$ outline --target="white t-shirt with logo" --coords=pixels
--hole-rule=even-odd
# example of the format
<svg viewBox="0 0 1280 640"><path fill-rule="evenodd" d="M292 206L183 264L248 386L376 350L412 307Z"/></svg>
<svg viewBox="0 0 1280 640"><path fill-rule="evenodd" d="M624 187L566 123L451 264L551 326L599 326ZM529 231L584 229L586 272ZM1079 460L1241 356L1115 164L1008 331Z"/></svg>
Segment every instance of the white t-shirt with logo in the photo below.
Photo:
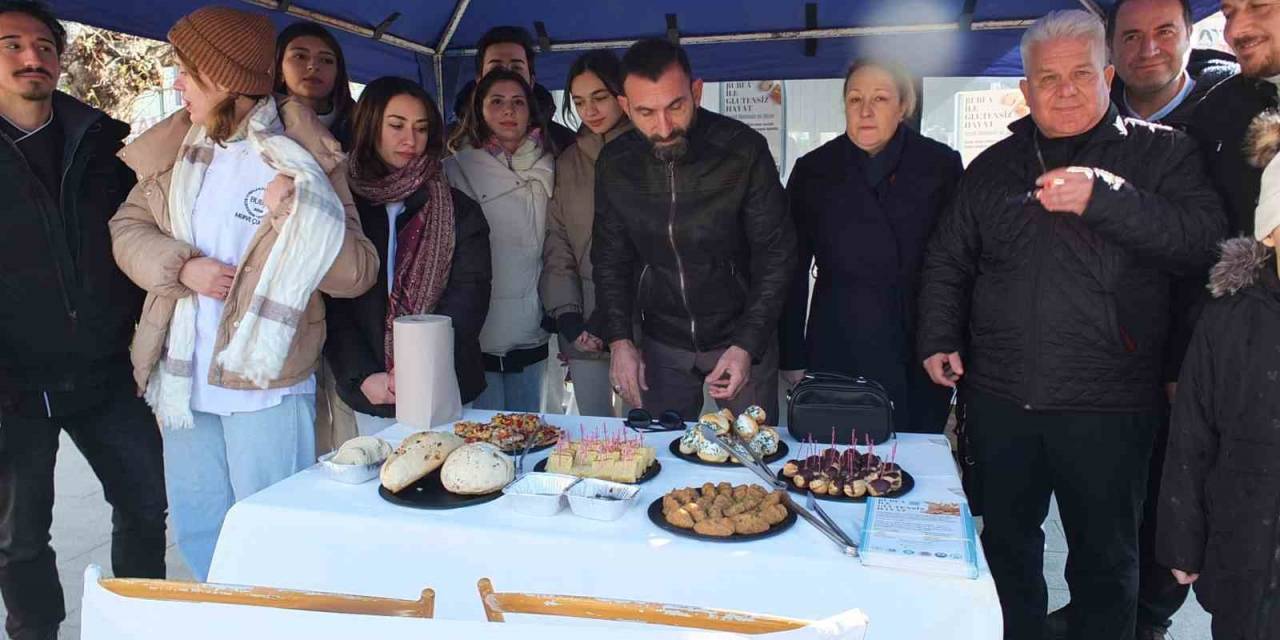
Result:
<svg viewBox="0 0 1280 640"><path fill-rule="evenodd" d="M248 140L242 140L217 147L195 202L192 218L194 242L203 255L232 266L238 266L261 225L269 223L265 203L265 187L277 174L254 150ZM213 351L224 308L223 301L197 295L195 348L193 368L192 410L221 415L256 411L276 406L288 395L315 392L314 376L291 387L265 390L255 389L245 390L217 387L209 383L209 370L214 361Z"/></svg>

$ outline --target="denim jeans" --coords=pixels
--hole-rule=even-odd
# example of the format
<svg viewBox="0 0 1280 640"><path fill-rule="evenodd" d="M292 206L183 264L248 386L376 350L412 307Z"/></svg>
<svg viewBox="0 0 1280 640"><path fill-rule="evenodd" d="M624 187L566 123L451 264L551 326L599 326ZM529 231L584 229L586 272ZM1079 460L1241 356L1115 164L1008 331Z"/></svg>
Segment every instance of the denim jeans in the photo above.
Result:
<svg viewBox="0 0 1280 640"><path fill-rule="evenodd" d="M472 403L475 409L516 412L541 412L544 379L549 358L531 365L516 373L485 372L487 387Z"/></svg>
<svg viewBox="0 0 1280 640"><path fill-rule="evenodd" d="M217 538L224 518L233 504L313 464L314 450L315 394L287 395L279 405L262 410L225 416L196 412L192 429L168 429L164 431L165 478L173 527L179 551L197 579L203 581L207 579Z"/></svg>
<svg viewBox="0 0 1280 640"><path fill-rule="evenodd" d="M59 581L55 553L49 544L54 502L54 470L61 430L66 430L103 485L105 500L112 505L112 566L115 577L165 578L165 502L160 435L150 408L134 393L132 384L125 383L105 394L105 401L73 415L48 418L6 414L0 418L0 587L7 612L6 632L15 639L55 637L65 614L63 591Z"/></svg>

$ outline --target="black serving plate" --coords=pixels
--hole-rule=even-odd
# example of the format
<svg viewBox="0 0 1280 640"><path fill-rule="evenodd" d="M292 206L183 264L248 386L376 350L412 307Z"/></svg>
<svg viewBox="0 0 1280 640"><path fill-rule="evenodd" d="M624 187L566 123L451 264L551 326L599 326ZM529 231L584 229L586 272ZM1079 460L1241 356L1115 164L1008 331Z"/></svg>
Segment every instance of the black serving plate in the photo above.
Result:
<svg viewBox="0 0 1280 640"><path fill-rule="evenodd" d="M685 454L681 452L679 446L680 438L676 438L669 444L669 450L672 455L689 462L702 465L716 467L740 467L743 465L727 460L722 463L708 462L698 457L696 453L692 454ZM768 455L763 458L764 462L771 463L784 458L789 454L790 450L786 443L780 441L778 449L775 453Z"/></svg>
<svg viewBox="0 0 1280 640"><path fill-rule="evenodd" d="M877 497L884 498L897 498L910 492L915 487L915 480L911 474L903 469L902 474L902 484L898 489ZM816 498L829 501L859 503L865 502L869 494L865 494L860 497L848 497L842 493L837 496L814 493ZM780 469L775 475L779 480L785 483L788 491L799 494L806 494L811 493L808 489L797 487L790 478L784 476Z"/></svg>
<svg viewBox="0 0 1280 640"><path fill-rule="evenodd" d="M781 522L772 526L766 531L756 534L723 536L712 536L700 534L691 529L686 529L675 526L666 521L663 515L662 504L664 498L660 497L651 503L647 511L649 519L657 526L662 529L682 537L713 542L732 543L752 541L772 537L780 534L792 527L798 519L795 511L788 509L788 516Z"/></svg>
<svg viewBox="0 0 1280 640"><path fill-rule="evenodd" d="M662 467L659 461L655 460L646 470L644 474L633 484L642 484L647 482L657 476L660 472ZM545 458L536 464L532 469L536 472L545 472L548 462Z"/></svg>
<svg viewBox="0 0 1280 640"><path fill-rule="evenodd" d="M553 447L557 444L558 439L551 439L551 440L543 444L529 448L529 453L533 453L543 451ZM523 445L518 445L511 449L499 449L504 453L514 458L518 457L523 451Z"/></svg>
<svg viewBox="0 0 1280 640"><path fill-rule="evenodd" d="M451 493L444 488L441 482L439 468L427 476L413 484L406 487L399 492L393 493L384 486L379 485L378 494L385 500L394 504L406 507L431 510L441 510L465 507L489 502L503 496L501 488L491 493L478 495L463 495Z"/></svg>

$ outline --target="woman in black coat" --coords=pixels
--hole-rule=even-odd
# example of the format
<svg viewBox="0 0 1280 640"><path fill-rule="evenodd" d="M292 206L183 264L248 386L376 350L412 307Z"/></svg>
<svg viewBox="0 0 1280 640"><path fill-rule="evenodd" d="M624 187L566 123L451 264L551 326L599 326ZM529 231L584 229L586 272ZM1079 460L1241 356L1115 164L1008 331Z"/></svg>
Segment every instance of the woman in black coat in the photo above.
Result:
<svg viewBox="0 0 1280 640"><path fill-rule="evenodd" d="M790 176L788 192L799 239L799 264L780 325L780 369L789 383L799 382L806 370L835 372L866 377L882 384L895 404L895 426L902 431L942 432L949 407L949 392L929 381L913 348L917 284L925 244L938 215L949 202L963 169L958 153L902 125L917 103L911 78L894 64L860 59L851 66L844 82L846 133L799 159ZM806 311L809 307L809 260L816 261L817 277L806 328Z"/></svg>
<svg viewBox="0 0 1280 640"><path fill-rule="evenodd" d="M351 154L351 185L364 231L376 246L382 266L376 285L363 296L348 300L332 300L328 309L328 334L325 349L341 398L355 410L360 434L371 434L390 424L395 412L394 368L388 357L388 307L395 302L395 317L424 312L451 317L454 334L454 365L463 404L471 402L486 388L479 335L488 311L492 275L488 225L479 205L458 190L449 187L440 164L445 131L435 103L415 82L390 76L369 83L353 113L353 148Z"/></svg>

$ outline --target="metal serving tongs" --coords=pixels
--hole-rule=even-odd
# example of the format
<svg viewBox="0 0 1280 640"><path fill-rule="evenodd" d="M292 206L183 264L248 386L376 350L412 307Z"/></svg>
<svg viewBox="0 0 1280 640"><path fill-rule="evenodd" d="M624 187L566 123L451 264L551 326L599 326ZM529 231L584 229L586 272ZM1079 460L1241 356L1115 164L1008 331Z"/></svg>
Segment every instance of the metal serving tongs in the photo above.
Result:
<svg viewBox="0 0 1280 640"><path fill-rule="evenodd" d="M741 447L720 438L710 426L699 423L698 428L704 438L722 447L736 457L743 466L754 473L769 486L782 492L782 499L787 507L834 542L843 554L853 557L858 556L858 545L823 514L820 518L794 501L783 482L777 479L774 473L770 471L766 463L747 447Z"/></svg>

